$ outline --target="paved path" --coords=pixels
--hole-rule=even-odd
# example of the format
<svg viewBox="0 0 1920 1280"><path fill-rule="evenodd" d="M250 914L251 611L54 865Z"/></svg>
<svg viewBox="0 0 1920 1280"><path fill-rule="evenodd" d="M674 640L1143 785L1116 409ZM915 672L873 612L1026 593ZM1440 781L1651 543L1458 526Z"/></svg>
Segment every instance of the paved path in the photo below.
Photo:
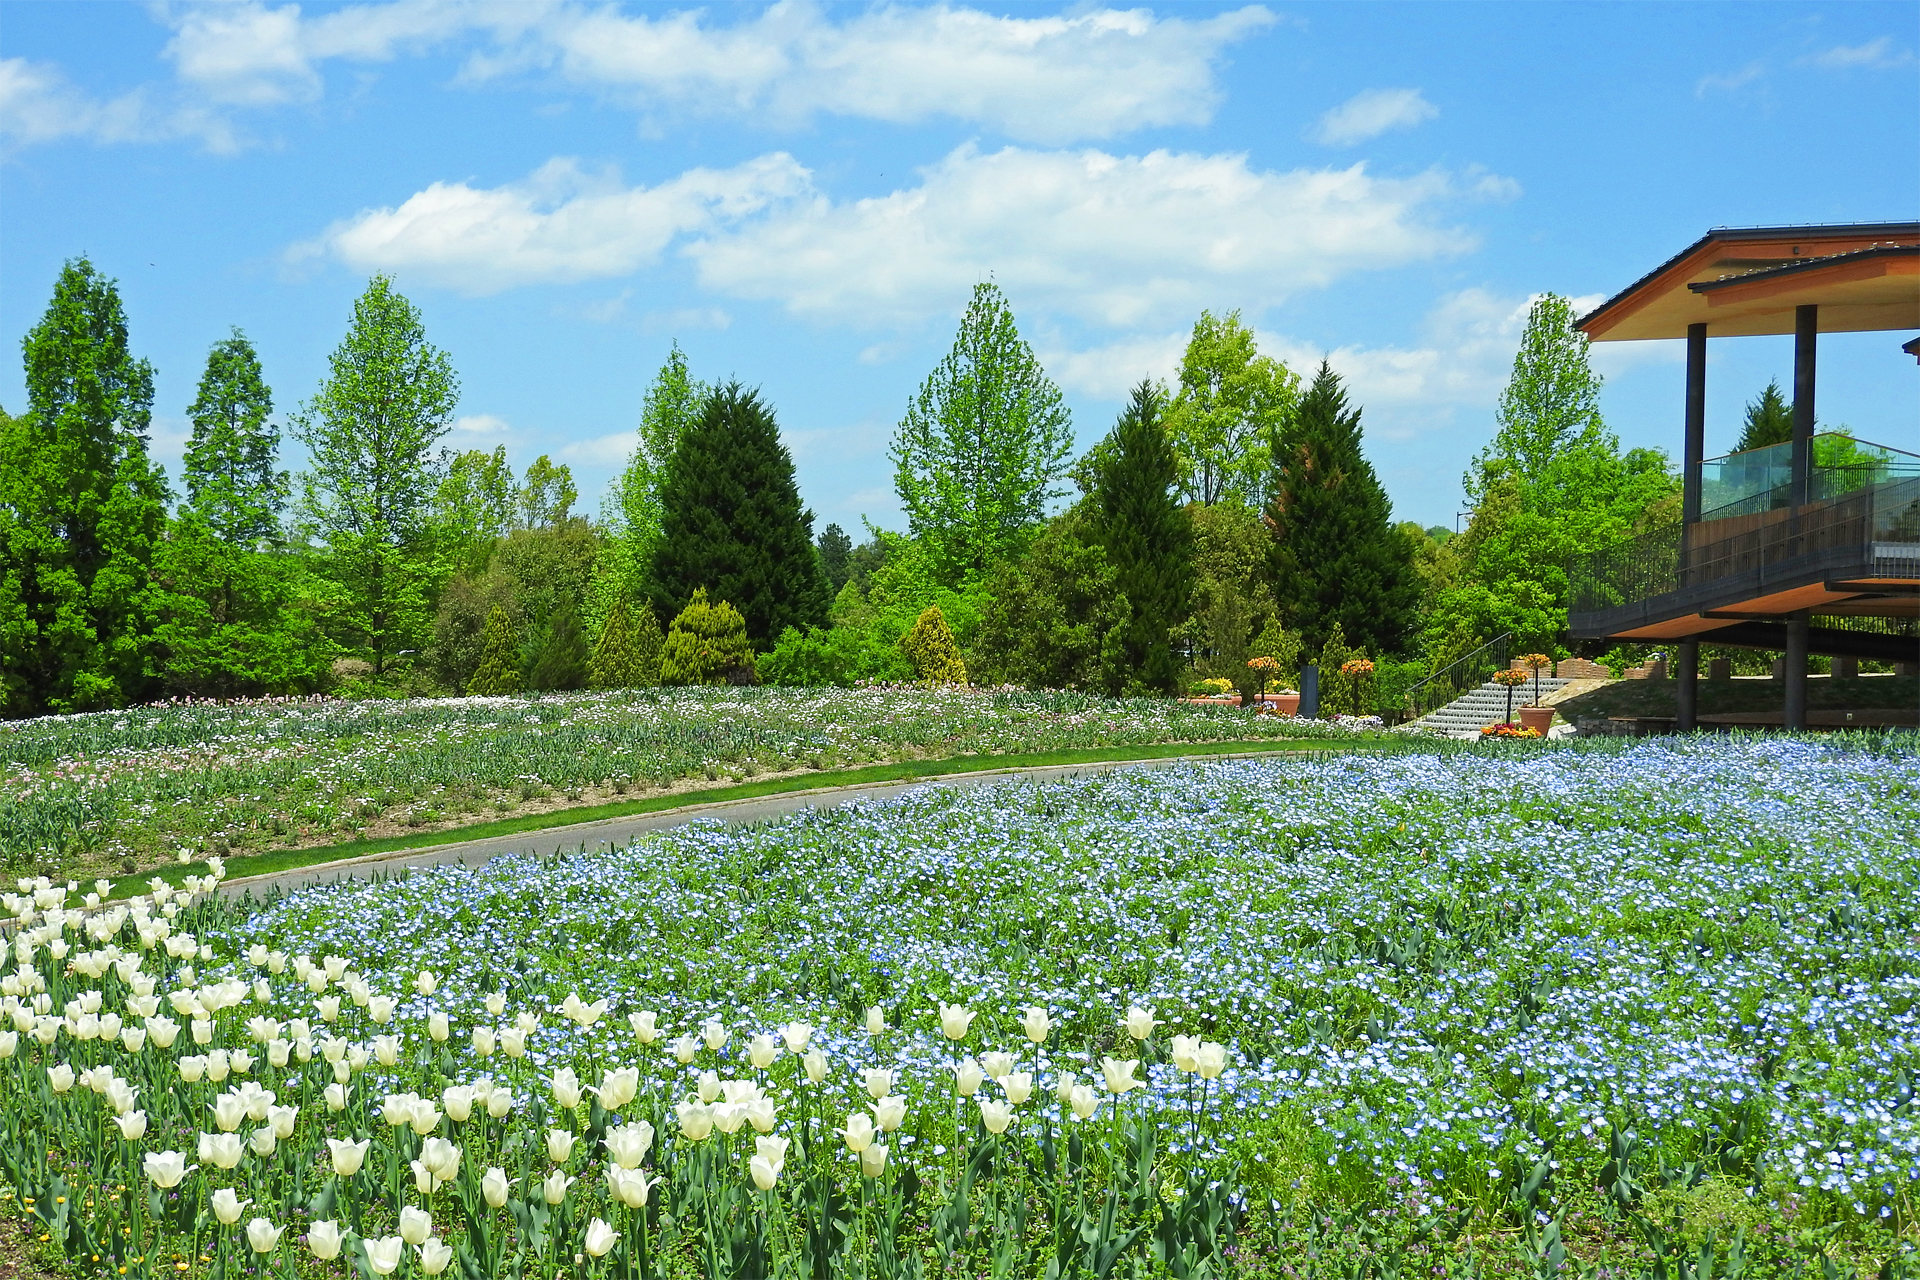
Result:
<svg viewBox="0 0 1920 1280"><path fill-rule="evenodd" d="M567 847L626 844L638 835L708 819L737 824L759 822L809 810L836 807L858 801L889 798L912 790L942 786L971 786L1007 780L1045 781L1122 768L1156 768L1210 761L1285 758L1324 751L1324 747L1306 751L1267 751L990 770L874 784L860 784L707 804L693 803L670 810L372 855L225 881L219 891L228 897L283 889L449 864L478 865L500 855L549 853Z"/></svg>

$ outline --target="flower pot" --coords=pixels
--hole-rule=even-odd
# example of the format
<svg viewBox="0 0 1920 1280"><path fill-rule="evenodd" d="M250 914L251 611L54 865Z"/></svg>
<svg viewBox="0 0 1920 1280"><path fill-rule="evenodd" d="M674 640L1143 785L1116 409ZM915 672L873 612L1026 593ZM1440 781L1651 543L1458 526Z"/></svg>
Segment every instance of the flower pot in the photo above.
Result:
<svg viewBox="0 0 1920 1280"><path fill-rule="evenodd" d="M1534 730L1544 737L1553 723L1556 713L1555 708L1548 706L1525 706L1520 708L1518 713L1523 727Z"/></svg>
<svg viewBox="0 0 1920 1280"><path fill-rule="evenodd" d="M1295 692L1264 695L1265 699L1270 705L1274 713L1281 716L1293 716L1297 714L1302 696Z"/></svg>

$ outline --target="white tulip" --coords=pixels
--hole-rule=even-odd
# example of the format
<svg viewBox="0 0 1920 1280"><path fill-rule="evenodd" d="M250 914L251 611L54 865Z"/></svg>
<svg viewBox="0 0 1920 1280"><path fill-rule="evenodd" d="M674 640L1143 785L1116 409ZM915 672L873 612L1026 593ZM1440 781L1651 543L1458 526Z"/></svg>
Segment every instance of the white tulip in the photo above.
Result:
<svg viewBox="0 0 1920 1280"><path fill-rule="evenodd" d="M638 1168L651 1148L655 1136L653 1127L644 1120L609 1130L602 1142L618 1167L629 1170Z"/></svg>
<svg viewBox="0 0 1920 1280"><path fill-rule="evenodd" d="M472 1047L477 1056L484 1058L491 1056L495 1052L497 1040L495 1031L491 1027L477 1026L473 1030L471 1036Z"/></svg>
<svg viewBox="0 0 1920 1280"><path fill-rule="evenodd" d="M864 1085L872 1098L879 1099L892 1093L894 1074L890 1069L867 1068L862 1071Z"/></svg>
<svg viewBox="0 0 1920 1280"><path fill-rule="evenodd" d="M989 1079L999 1081L1013 1070L1015 1060L1012 1054L998 1051L981 1054L980 1061L982 1068Z"/></svg>
<svg viewBox="0 0 1920 1280"><path fill-rule="evenodd" d="M490 1015L497 1017L505 1011L506 1001L504 994L496 992L488 994L485 998L485 1006Z"/></svg>
<svg viewBox="0 0 1920 1280"><path fill-rule="evenodd" d="M1090 1086L1076 1083L1071 1089L1068 1104L1076 1118L1083 1120L1089 1119L1099 1107L1099 1099Z"/></svg>
<svg viewBox="0 0 1920 1280"><path fill-rule="evenodd" d="M432 1219L428 1211L412 1206L404 1206L399 1210L398 1225L399 1235L405 1243L416 1246L425 1242L432 1230Z"/></svg>
<svg viewBox="0 0 1920 1280"><path fill-rule="evenodd" d="M1036 1045L1045 1042L1051 1027L1050 1017L1046 1009L1036 1006L1030 1006L1025 1009L1021 1019L1022 1029L1027 1039Z"/></svg>
<svg viewBox="0 0 1920 1280"><path fill-rule="evenodd" d="M1158 1024L1152 1009L1144 1009L1136 1006L1129 1009L1119 1025L1134 1039L1143 1041L1149 1038Z"/></svg>
<svg viewBox="0 0 1920 1280"><path fill-rule="evenodd" d="M371 1144L370 1138L357 1142L329 1137L326 1141L334 1174L341 1177L352 1177L360 1171Z"/></svg>
<svg viewBox="0 0 1920 1280"><path fill-rule="evenodd" d="M561 1170L555 1169L548 1174L542 1183L543 1197L548 1205L560 1204L564 1199L568 1188L574 1180Z"/></svg>
<svg viewBox="0 0 1920 1280"><path fill-rule="evenodd" d="M284 1226L275 1227L267 1218L255 1217L247 1223L246 1234L249 1245L256 1253L264 1254L270 1252L276 1247L285 1228Z"/></svg>
<svg viewBox="0 0 1920 1280"><path fill-rule="evenodd" d="M148 1126L146 1114L142 1111L131 1111L115 1118L115 1122L124 1140L137 1141L145 1136Z"/></svg>
<svg viewBox="0 0 1920 1280"><path fill-rule="evenodd" d="M364 1240L363 1244L366 1261L370 1269L377 1275L389 1275L398 1268L405 1242L398 1235Z"/></svg>
<svg viewBox="0 0 1920 1280"><path fill-rule="evenodd" d="M333 1220L317 1220L310 1224L306 1238L309 1249L318 1260L329 1261L338 1257L343 1243L342 1234L337 1222Z"/></svg>
<svg viewBox="0 0 1920 1280"><path fill-rule="evenodd" d="M488 1114L493 1118L500 1119L508 1115L514 1105L514 1097L511 1091L503 1088L494 1090L487 1099Z"/></svg>
<svg viewBox="0 0 1920 1280"><path fill-rule="evenodd" d="M1198 1070L1197 1055L1200 1042L1197 1037L1176 1034L1171 1039L1170 1057L1175 1067L1184 1073L1192 1074Z"/></svg>
<svg viewBox="0 0 1920 1280"><path fill-rule="evenodd" d="M710 1019L703 1025L702 1033L706 1048L717 1053L727 1042L729 1033L723 1023L716 1019Z"/></svg>
<svg viewBox="0 0 1920 1280"><path fill-rule="evenodd" d="M1203 1080L1211 1080L1219 1078L1224 1070L1227 1058L1227 1050L1223 1044L1208 1042L1200 1046L1196 1055L1196 1070Z"/></svg>
<svg viewBox="0 0 1920 1280"><path fill-rule="evenodd" d="M642 1171L612 1165L607 1168L606 1176L611 1196L628 1207L636 1209L643 1207L647 1203L652 1183Z"/></svg>
<svg viewBox="0 0 1920 1280"><path fill-rule="evenodd" d="M210 1206L217 1220L224 1225L232 1225L237 1223L245 1208L251 1204L251 1200L240 1201L233 1189L223 1187L213 1193L210 1200Z"/></svg>
<svg viewBox="0 0 1920 1280"><path fill-rule="evenodd" d="M526 1057L526 1032L517 1028L502 1029L500 1036L501 1051L510 1058L520 1059Z"/></svg>
<svg viewBox="0 0 1920 1280"><path fill-rule="evenodd" d="M589 1223L584 1237L583 1248L589 1256L596 1258L603 1256L611 1250L620 1237L620 1233L616 1231L602 1219L595 1217Z"/></svg>
<svg viewBox="0 0 1920 1280"><path fill-rule="evenodd" d="M776 1121L776 1105L771 1098L759 1098L742 1105L746 1119L759 1134L771 1133Z"/></svg>
<svg viewBox="0 0 1920 1280"><path fill-rule="evenodd" d="M770 1191L777 1182L779 1172L768 1160L756 1154L750 1159L749 1170L752 1180L757 1188L762 1191Z"/></svg>
<svg viewBox="0 0 1920 1280"><path fill-rule="evenodd" d="M604 1109L611 1111L616 1111L631 1102L637 1094L639 1072L635 1067L605 1071L600 1086L593 1091Z"/></svg>
<svg viewBox="0 0 1920 1280"><path fill-rule="evenodd" d="M394 998L385 996L373 996L367 1002L366 1006L370 1019L377 1024L386 1024L392 1021L397 1003Z"/></svg>
<svg viewBox="0 0 1920 1280"><path fill-rule="evenodd" d="M178 1186L188 1172L199 1166L188 1166L182 1153L172 1151L148 1152L143 1159L143 1172L160 1189L170 1189Z"/></svg>
<svg viewBox="0 0 1920 1280"><path fill-rule="evenodd" d="M249 1136L249 1148L255 1155L264 1159L271 1156L277 1148L277 1138L272 1127L260 1127Z"/></svg>
<svg viewBox="0 0 1920 1280"><path fill-rule="evenodd" d="M457 1174L462 1155L461 1148L446 1139L436 1137L427 1139L422 1148L421 1161L437 1179L451 1181Z"/></svg>
<svg viewBox="0 0 1920 1280"><path fill-rule="evenodd" d="M48 1078L51 1089L56 1094L64 1094L73 1088L76 1077L72 1067L64 1063L59 1063L48 1069Z"/></svg>
<svg viewBox="0 0 1920 1280"><path fill-rule="evenodd" d="M982 1097L977 1100L983 1123L989 1132L996 1135L1004 1133L1010 1124L1013 1116L1012 1108L1004 1103L986 1097Z"/></svg>
<svg viewBox="0 0 1920 1280"><path fill-rule="evenodd" d="M481 1180L481 1189L483 1197L490 1207L498 1209L506 1205L510 1191L510 1185L504 1169L496 1166L487 1169Z"/></svg>
<svg viewBox="0 0 1920 1280"><path fill-rule="evenodd" d="M640 1044L652 1044L658 1037L656 1012L643 1010L630 1012L627 1019Z"/></svg>
<svg viewBox="0 0 1920 1280"><path fill-rule="evenodd" d="M371 1047L374 1059L383 1067L392 1067L397 1064L400 1048L398 1037L391 1035L374 1036Z"/></svg>
<svg viewBox="0 0 1920 1280"><path fill-rule="evenodd" d="M862 1152L874 1142L874 1122L867 1114L857 1112L850 1115L841 1134L848 1149L856 1155Z"/></svg>
<svg viewBox="0 0 1920 1280"><path fill-rule="evenodd" d="M904 1121L906 1112L906 1098L899 1096L890 1096L878 1100L873 1106L876 1125L882 1132L892 1132L900 1128Z"/></svg>
<svg viewBox="0 0 1920 1280"><path fill-rule="evenodd" d="M546 1136L546 1148L550 1162L557 1164L565 1163L570 1157L576 1140L575 1135L569 1131L560 1129L550 1129Z"/></svg>
<svg viewBox="0 0 1920 1280"><path fill-rule="evenodd" d="M605 998L588 1004L582 1001L577 992L569 993L562 1007L562 1014L582 1027L589 1027L598 1022L606 1013L609 1003Z"/></svg>
<svg viewBox="0 0 1920 1280"><path fill-rule="evenodd" d="M552 1092L557 1105L562 1109L569 1110L576 1108L580 1103L582 1092L580 1082L571 1068L563 1067L551 1078Z"/></svg>
<svg viewBox="0 0 1920 1280"><path fill-rule="evenodd" d="M419 1251L419 1263L422 1273L429 1276L439 1275L446 1270L453 1258L453 1250L436 1236L421 1244Z"/></svg>
<svg viewBox="0 0 1920 1280"><path fill-rule="evenodd" d="M964 1097L973 1097L985 1077L985 1072L980 1063L971 1058L967 1058L951 1066L957 1092Z"/></svg>
<svg viewBox="0 0 1920 1280"><path fill-rule="evenodd" d="M217 1128L224 1132L233 1132L246 1117L245 1100L232 1094L223 1094L211 1104Z"/></svg>
<svg viewBox="0 0 1920 1280"><path fill-rule="evenodd" d="M714 1126L713 1108L708 1104L691 1101L676 1104L676 1114L682 1135L690 1141L700 1141L709 1136Z"/></svg>
<svg viewBox="0 0 1920 1280"><path fill-rule="evenodd" d="M441 1114L436 1104L424 1099L414 1099L409 1120L410 1126L415 1134L423 1137L437 1129Z"/></svg>
<svg viewBox="0 0 1920 1280"><path fill-rule="evenodd" d="M200 1158L223 1170L230 1170L238 1166L244 1153L244 1141L236 1134L229 1133L217 1134L203 1134L200 1140Z"/></svg>
<svg viewBox="0 0 1920 1280"><path fill-rule="evenodd" d="M888 1157L888 1146L876 1143L865 1148L860 1154L860 1165L863 1176L870 1178L877 1178L884 1171Z"/></svg>
<svg viewBox="0 0 1920 1280"><path fill-rule="evenodd" d="M1134 1078L1134 1073L1139 1065L1137 1060L1122 1061L1102 1056L1101 1067L1106 1088L1112 1093L1123 1094L1131 1090L1144 1087L1145 1082Z"/></svg>
<svg viewBox="0 0 1920 1280"><path fill-rule="evenodd" d="M971 1022L975 1016L974 1012L958 1005L948 1005L943 1003L939 1007L939 1021L942 1034L950 1040L957 1041L964 1039L968 1034Z"/></svg>
<svg viewBox="0 0 1920 1280"><path fill-rule="evenodd" d="M824 1054L819 1049L808 1049L801 1057L803 1069L809 1081L817 1084L825 1079L828 1069L828 1062Z"/></svg>
<svg viewBox="0 0 1920 1280"><path fill-rule="evenodd" d="M770 1066L777 1058L779 1050L774 1035L762 1033L753 1037L749 1042L748 1053L749 1062L757 1069L764 1069Z"/></svg>
<svg viewBox="0 0 1920 1280"><path fill-rule="evenodd" d="M429 996L433 995L438 985L438 976L432 971L423 969L416 976L414 980L414 988L417 993L423 996Z"/></svg>
<svg viewBox="0 0 1920 1280"><path fill-rule="evenodd" d="M436 1011L429 1015L428 1026L429 1036L435 1043L446 1043L450 1037L450 1024L447 1016L444 1012Z"/></svg>
<svg viewBox="0 0 1920 1280"><path fill-rule="evenodd" d="M877 1037L887 1030L883 1010L878 1006L870 1006L867 1010L865 1016L865 1031L871 1036Z"/></svg>
<svg viewBox="0 0 1920 1280"><path fill-rule="evenodd" d="M1031 1095L1033 1087L1033 1076L1029 1073L1009 1073L999 1081L1009 1103L1017 1106L1025 1103Z"/></svg>
<svg viewBox="0 0 1920 1280"><path fill-rule="evenodd" d="M323 1098L330 1112L338 1112L346 1108L349 1098L349 1089L345 1084L339 1083L328 1084L323 1092Z"/></svg>
<svg viewBox="0 0 1920 1280"><path fill-rule="evenodd" d="M456 1123L464 1123L470 1118L474 1103L474 1090L469 1086L450 1086L443 1090L441 1103L449 1119Z"/></svg>
<svg viewBox="0 0 1920 1280"><path fill-rule="evenodd" d="M714 1105L712 1110L713 1124L722 1134L730 1136L736 1133L747 1120L746 1107L741 1104L722 1102Z"/></svg>

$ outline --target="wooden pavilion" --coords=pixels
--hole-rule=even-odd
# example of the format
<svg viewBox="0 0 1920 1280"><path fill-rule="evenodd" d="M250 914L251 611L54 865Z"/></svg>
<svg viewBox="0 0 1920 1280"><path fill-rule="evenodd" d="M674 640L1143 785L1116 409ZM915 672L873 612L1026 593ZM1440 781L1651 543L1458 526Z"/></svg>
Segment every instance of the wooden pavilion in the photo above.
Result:
<svg viewBox="0 0 1920 1280"><path fill-rule="evenodd" d="M1591 341L1684 339L1687 343L1681 523L1570 566L1571 629L1575 637L1668 643L1677 685L1676 728L1696 727L1699 642L1785 651L1783 725L1803 729L1807 722L1808 655L1910 663L1920 655L1920 420L1897 428L1899 448L1815 433L1816 354L1819 333L1920 329L1920 222L1715 229L1577 322ZM1708 337L1794 334L1793 433L1788 443L1707 460L1703 456L1706 355ZM1920 355L1915 339L1888 349Z"/></svg>

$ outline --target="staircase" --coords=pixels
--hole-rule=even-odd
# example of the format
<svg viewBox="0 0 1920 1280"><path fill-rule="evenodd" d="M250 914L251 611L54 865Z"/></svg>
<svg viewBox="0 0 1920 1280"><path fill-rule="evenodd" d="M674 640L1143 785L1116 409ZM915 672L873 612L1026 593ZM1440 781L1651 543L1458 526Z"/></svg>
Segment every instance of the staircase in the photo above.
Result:
<svg viewBox="0 0 1920 1280"><path fill-rule="evenodd" d="M1509 690L1505 686L1489 681L1410 723L1408 727L1437 732L1457 739L1474 739L1485 726L1505 721ZM1516 725L1518 708L1533 699L1534 685L1531 680L1511 691ZM1570 680L1542 675L1539 681L1539 691L1543 697L1567 685Z"/></svg>

